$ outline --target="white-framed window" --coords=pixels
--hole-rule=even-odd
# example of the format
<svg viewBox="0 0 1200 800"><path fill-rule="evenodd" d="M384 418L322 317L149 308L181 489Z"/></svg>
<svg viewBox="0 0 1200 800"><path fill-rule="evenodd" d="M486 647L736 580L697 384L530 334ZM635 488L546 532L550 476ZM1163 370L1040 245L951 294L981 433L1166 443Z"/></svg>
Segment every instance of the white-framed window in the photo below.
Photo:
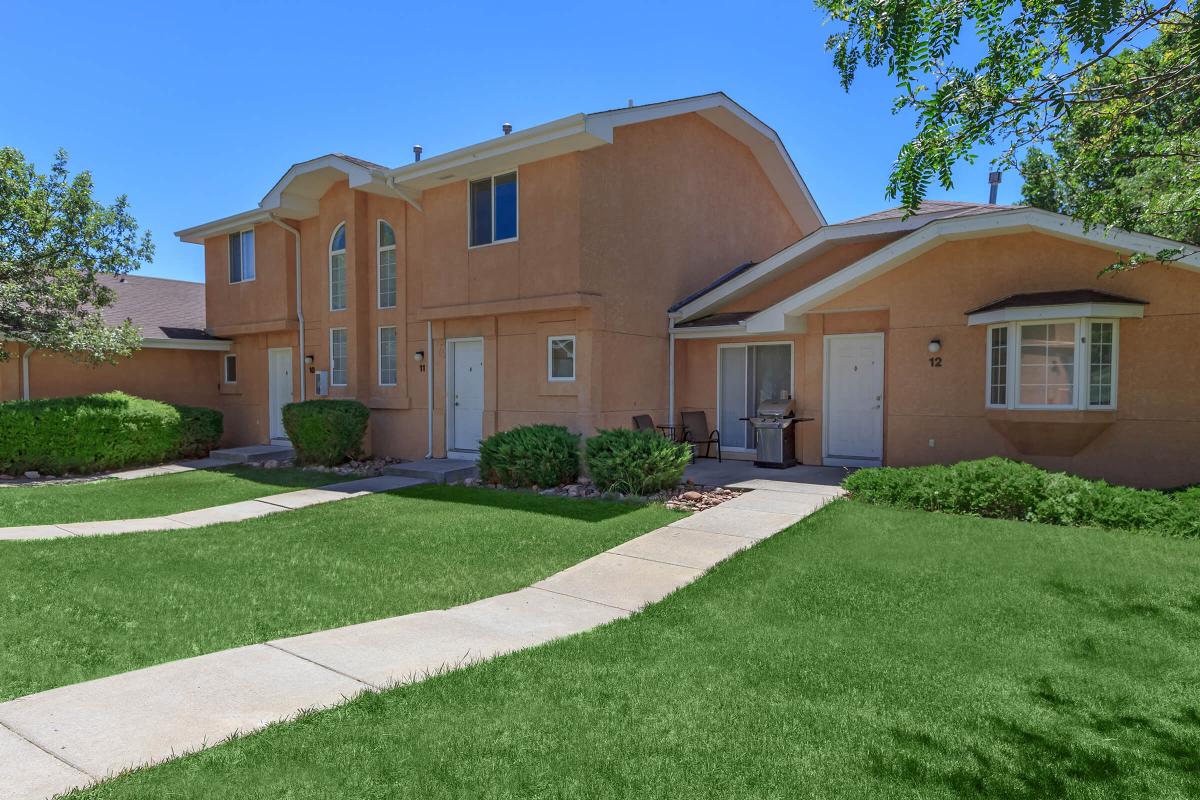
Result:
<svg viewBox="0 0 1200 800"><path fill-rule="evenodd" d="M393 326L383 326L378 329L378 381L381 386L394 386L397 382L397 328Z"/></svg>
<svg viewBox="0 0 1200 800"><path fill-rule="evenodd" d="M330 332L330 384L334 386L346 386L348 375L348 351L347 330L343 328L332 328Z"/></svg>
<svg viewBox="0 0 1200 800"><path fill-rule="evenodd" d="M394 229L385 221L379 220L377 226L377 232L378 306L381 309L396 307L396 242Z"/></svg>
<svg viewBox="0 0 1200 800"><path fill-rule="evenodd" d="M575 365L575 352L576 338L573 334L568 336L552 336L548 338L548 380L553 381L574 381L576 376Z"/></svg>
<svg viewBox="0 0 1200 800"><path fill-rule="evenodd" d="M237 356L234 354L226 354L223 359L224 383L229 384L237 384Z"/></svg>
<svg viewBox="0 0 1200 800"><path fill-rule="evenodd" d="M347 308L346 287L346 227L343 223L338 225L330 239L329 258L329 293L331 310L343 310Z"/></svg>
<svg viewBox="0 0 1200 800"><path fill-rule="evenodd" d="M1057 410L1102 410L1116 408L1118 337L1118 321L1111 319L1074 318L1070 319L1020 321L989 326L987 330L987 370L986 405L994 408Z"/></svg>
<svg viewBox="0 0 1200 800"><path fill-rule="evenodd" d="M254 233L251 229L228 234L229 262L229 282L233 284L255 280L255 258Z"/></svg>
<svg viewBox="0 0 1200 800"><path fill-rule="evenodd" d="M469 245L473 247L517 239L518 233L518 186L517 171L498 175L469 182Z"/></svg>

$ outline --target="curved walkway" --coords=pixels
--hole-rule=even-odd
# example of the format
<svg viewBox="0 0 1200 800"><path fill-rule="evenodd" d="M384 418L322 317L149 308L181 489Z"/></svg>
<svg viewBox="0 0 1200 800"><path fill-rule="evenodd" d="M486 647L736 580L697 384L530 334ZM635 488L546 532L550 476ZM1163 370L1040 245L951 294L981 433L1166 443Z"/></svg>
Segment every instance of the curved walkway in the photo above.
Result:
<svg viewBox="0 0 1200 800"><path fill-rule="evenodd" d="M790 526L842 493L836 486L763 482L758 489L629 541L519 591L444 610L422 612L232 649L38 693L0 704L0 784L13 800L37 800L107 778L126 770L157 763L296 716L300 711L337 706L361 693L419 681L431 675L577 633L628 616L698 578L724 559Z"/></svg>
<svg viewBox="0 0 1200 800"><path fill-rule="evenodd" d="M162 516L133 519L67 523L56 525L35 525L0 527L0 541L46 539L73 536L105 535L149 531L190 528L219 523L240 521L323 503L405 488L428 482L421 479L385 475L265 496L260 498Z"/></svg>

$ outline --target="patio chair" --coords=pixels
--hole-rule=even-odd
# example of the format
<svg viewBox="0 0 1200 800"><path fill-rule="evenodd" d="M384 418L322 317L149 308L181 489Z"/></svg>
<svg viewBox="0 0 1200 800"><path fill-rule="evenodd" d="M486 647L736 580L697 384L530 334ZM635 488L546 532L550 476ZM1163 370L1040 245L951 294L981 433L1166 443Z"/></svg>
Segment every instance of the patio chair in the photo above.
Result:
<svg viewBox="0 0 1200 800"><path fill-rule="evenodd" d="M655 425L651 416L646 414L633 416L632 421L635 430L656 430L668 438L675 439L675 426L667 425Z"/></svg>
<svg viewBox="0 0 1200 800"><path fill-rule="evenodd" d="M681 414L683 431L682 440L693 445L695 455L699 456L699 446L704 444L705 450L703 458L711 458L711 446L716 445L718 463L722 462L722 456L719 431L708 428L706 415L705 411L683 411Z"/></svg>

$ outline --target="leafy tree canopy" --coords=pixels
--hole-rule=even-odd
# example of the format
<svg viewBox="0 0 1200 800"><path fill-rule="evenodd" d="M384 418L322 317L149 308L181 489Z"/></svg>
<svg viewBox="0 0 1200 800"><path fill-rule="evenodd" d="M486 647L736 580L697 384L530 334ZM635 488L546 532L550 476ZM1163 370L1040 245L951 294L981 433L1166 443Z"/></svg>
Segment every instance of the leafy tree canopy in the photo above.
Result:
<svg viewBox="0 0 1200 800"><path fill-rule="evenodd" d="M120 326L106 326L98 310L112 303L116 293L99 283L99 275L123 275L152 260L153 248L148 231L140 236L124 195L107 207L92 198L93 182L87 171L69 177L65 152L59 151L49 174L40 174L16 148L0 148L0 362L12 355L4 349L4 342L18 341L38 349L65 352L87 362L102 363L133 352L140 344L139 332L128 320Z"/></svg>
<svg viewBox="0 0 1200 800"><path fill-rule="evenodd" d="M1048 140L1059 128L1086 119L1118 139L1126 123L1158 100L1193 94L1200 79L1200 29L1193 13L1193 0L1066 0L814 0L838 29L826 42L845 89L849 89L860 66L886 69L898 82L893 111L910 109L916 112L916 135L900 149L888 183L888 197L900 197L905 208L916 209L934 179L947 189L952 186L952 167L961 160L972 161L980 146L1003 146L997 166L1012 166L1025 147ZM1159 33L1168 31L1171 45L1147 56L1143 48Z"/></svg>
<svg viewBox="0 0 1200 800"><path fill-rule="evenodd" d="M1079 75L1078 92L1082 101L1048 138L1053 154L1031 147L1019 167L1025 181L1022 199L1028 204L1073 216L1090 225L1121 227L1186 242L1200 243L1200 81L1165 92L1151 90L1134 96L1109 93L1106 87L1135 85L1142 75L1167 72L1186 48L1186 29L1165 25L1160 36L1143 49L1129 49Z"/></svg>

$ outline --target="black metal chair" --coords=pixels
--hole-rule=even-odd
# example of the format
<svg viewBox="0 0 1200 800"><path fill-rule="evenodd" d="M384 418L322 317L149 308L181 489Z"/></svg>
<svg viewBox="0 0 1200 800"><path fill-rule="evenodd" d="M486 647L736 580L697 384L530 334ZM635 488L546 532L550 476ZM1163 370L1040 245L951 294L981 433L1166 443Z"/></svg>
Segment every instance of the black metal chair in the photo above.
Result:
<svg viewBox="0 0 1200 800"><path fill-rule="evenodd" d="M722 456L719 431L708 428L706 415L705 411L683 411L681 415L682 421L682 440L693 445L695 455L699 457L699 446L704 444L705 448L704 458L711 458L711 446L716 445L718 463L722 462Z"/></svg>

